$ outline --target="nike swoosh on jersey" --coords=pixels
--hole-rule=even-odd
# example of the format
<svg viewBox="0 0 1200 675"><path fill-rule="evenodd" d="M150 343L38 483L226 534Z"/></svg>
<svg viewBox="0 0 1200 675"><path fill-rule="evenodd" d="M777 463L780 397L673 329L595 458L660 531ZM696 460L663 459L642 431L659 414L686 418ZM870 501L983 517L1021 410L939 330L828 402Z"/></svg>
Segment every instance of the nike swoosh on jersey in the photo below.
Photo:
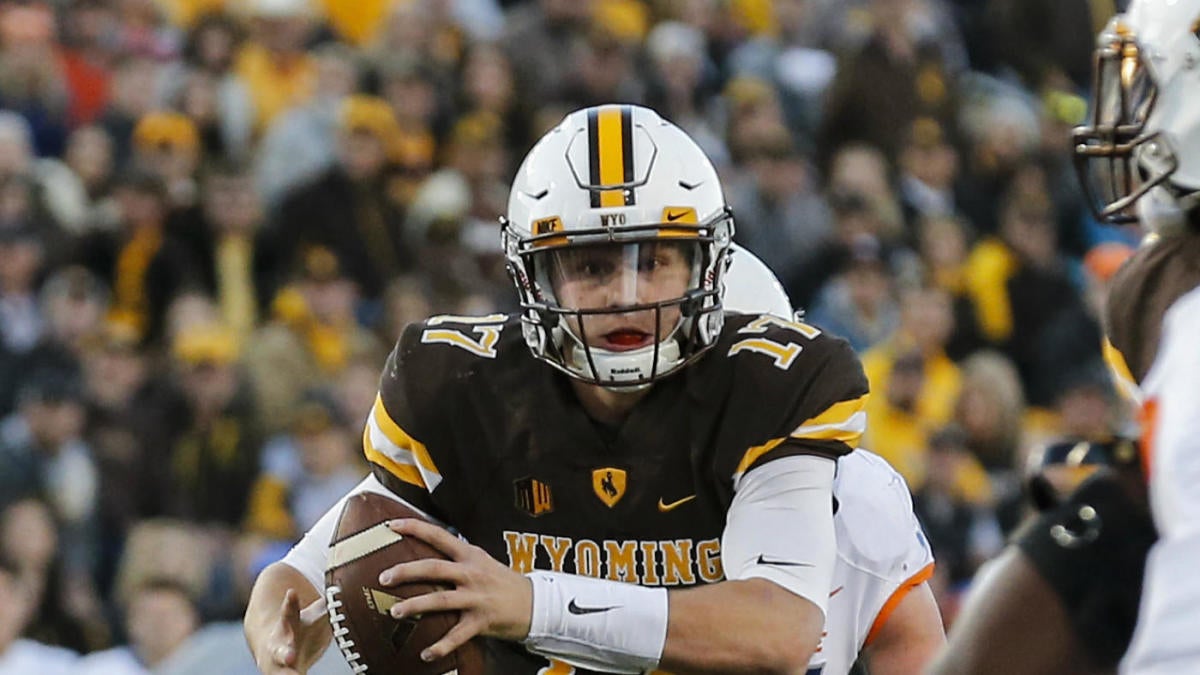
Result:
<svg viewBox="0 0 1200 675"><path fill-rule="evenodd" d="M658 503L658 510L661 512L668 512L693 500L697 497L694 494L666 504L660 496Z"/></svg>
<svg viewBox="0 0 1200 675"><path fill-rule="evenodd" d="M833 597L839 593L844 589L844 586L840 586L833 590L829 593L829 597Z"/></svg>
<svg viewBox="0 0 1200 675"><path fill-rule="evenodd" d="M779 566L811 567L815 566L811 563L794 561L767 559L761 553L756 560L756 564L762 565Z"/></svg>
<svg viewBox="0 0 1200 675"><path fill-rule="evenodd" d="M617 608L621 606L584 607L577 604L574 598L572 598L568 605L568 610L571 614L578 615L583 615L606 612Z"/></svg>
<svg viewBox="0 0 1200 675"><path fill-rule="evenodd" d="M688 215L690 211L682 211L678 212L668 212L666 218L667 222L673 222L682 218Z"/></svg>

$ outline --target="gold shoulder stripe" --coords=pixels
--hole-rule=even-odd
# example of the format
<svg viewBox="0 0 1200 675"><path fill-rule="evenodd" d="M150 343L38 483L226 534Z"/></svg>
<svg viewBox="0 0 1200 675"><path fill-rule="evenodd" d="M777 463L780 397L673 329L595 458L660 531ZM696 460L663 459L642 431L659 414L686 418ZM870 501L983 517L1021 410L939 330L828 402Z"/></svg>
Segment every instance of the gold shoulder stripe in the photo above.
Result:
<svg viewBox="0 0 1200 675"><path fill-rule="evenodd" d="M786 437L773 439L762 445L753 447L747 450L737 467L734 474L735 479L744 473L761 457L785 441Z"/></svg>
<svg viewBox="0 0 1200 675"><path fill-rule="evenodd" d="M411 452L416 459L419 466L429 472L441 475L424 445L407 434L388 414L381 397L378 393L372 413L376 422L386 438L399 448Z"/></svg>
<svg viewBox="0 0 1200 675"><path fill-rule="evenodd" d="M865 394L859 398L834 404L820 414L804 422L791 433L792 438L799 439L829 441L839 441L853 448L857 446L866 428L866 414L864 410L869 394Z"/></svg>
<svg viewBox="0 0 1200 675"><path fill-rule="evenodd" d="M821 413L805 421L788 436L771 440L764 444L748 449L735 470L735 477L740 475L750 468L757 460L786 440L792 439L799 440L839 441L853 448L857 447L865 428L866 415L864 410L869 394L865 394L859 398L834 404Z"/></svg>
<svg viewBox="0 0 1200 675"><path fill-rule="evenodd" d="M411 437L398 426L385 409L381 397L377 396L375 404L366 422L364 433L364 451L370 460L385 467L399 479L424 488L432 493L441 483L442 477L425 446Z"/></svg>
<svg viewBox="0 0 1200 675"><path fill-rule="evenodd" d="M832 405L819 414L803 422L799 428L838 424L850 419L856 413L864 410L870 394L865 394L860 397L852 400L842 401ZM793 436L797 434L793 432Z"/></svg>
<svg viewBox="0 0 1200 675"><path fill-rule="evenodd" d="M400 464L376 449L373 445L370 438L370 427L364 428L363 441L364 454L369 461L382 467L398 479L424 490L428 490L417 467L410 464Z"/></svg>

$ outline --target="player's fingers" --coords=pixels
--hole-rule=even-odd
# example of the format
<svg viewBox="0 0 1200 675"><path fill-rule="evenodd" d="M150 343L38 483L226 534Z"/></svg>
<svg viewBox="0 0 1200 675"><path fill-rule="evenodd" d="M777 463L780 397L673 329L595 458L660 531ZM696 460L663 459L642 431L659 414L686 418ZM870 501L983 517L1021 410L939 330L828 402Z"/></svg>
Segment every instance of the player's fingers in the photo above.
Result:
<svg viewBox="0 0 1200 675"><path fill-rule="evenodd" d="M411 617L433 612L465 609L471 606L470 594L453 590L442 590L411 597L392 606L391 611L393 618Z"/></svg>
<svg viewBox="0 0 1200 675"><path fill-rule="evenodd" d="M457 560L468 553L471 549L469 545L445 529L437 525L413 518L392 520L388 526L394 531L402 534L415 537L431 545L452 559Z"/></svg>
<svg viewBox="0 0 1200 675"><path fill-rule="evenodd" d="M326 618L327 614L327 604L325 596L321 596L299 611L299 617L302 624L307 625L311 625Z"/></svg>
<svg viewBox="0 0 1200 675"><path fill-rule="evenodd" d="M464 614L462 619L458 622L439 640L421 652L422 661L430 662L446 656L479 634L481 626L479 621L475 620Z"/></svg>
<svg viewBox="0 0 1200 675"><path fill-rule="evenodd" d="M298 624L300 609L298 595L294 589L288 588L280 607L280 615L283 628L290 634Z"/></svg>
<svg viewBox="0 0 1200 675"><path fill-rule="evenodd" d="M460 565L451 561L436 559L424 559L397 564L383 571L380 575L379 580L381 584L386 586L417 581L437 581L448 582L458 585L466 577Z"/></svg>
<svg viewBox="0 0 1200 675"><path fill-rule="evenodd" d="M296 665L296 660L297 656L295 646L288 644L278 644L272 651L272 659L275 665L288 667Z"/></svg>

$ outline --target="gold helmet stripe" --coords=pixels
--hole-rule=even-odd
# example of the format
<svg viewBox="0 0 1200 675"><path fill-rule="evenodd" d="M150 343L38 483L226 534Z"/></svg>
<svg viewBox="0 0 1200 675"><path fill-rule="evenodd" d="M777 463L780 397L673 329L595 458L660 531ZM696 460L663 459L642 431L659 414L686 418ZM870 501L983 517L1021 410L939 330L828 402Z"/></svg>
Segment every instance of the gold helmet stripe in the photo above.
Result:
<svg viewBox="0 0 1200 675"><path fill-rule="evenodd" d="M588 117L590 180L591 186L608 186L627 185L633 181L632 114L629 106L606 106L590 111ZM632 205L634 201L632 189L615 189L593 190L592 195L592 207L615 207Z"/></svg>

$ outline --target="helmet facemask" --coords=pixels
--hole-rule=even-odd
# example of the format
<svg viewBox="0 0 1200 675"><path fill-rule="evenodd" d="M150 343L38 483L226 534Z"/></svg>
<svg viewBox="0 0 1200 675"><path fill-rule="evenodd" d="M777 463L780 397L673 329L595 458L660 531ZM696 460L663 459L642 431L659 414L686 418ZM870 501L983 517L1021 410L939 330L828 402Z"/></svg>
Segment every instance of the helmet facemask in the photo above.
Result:
<svg viewBox="0 0 1200 675"><path fill-rule="evenodd" d="M1134 36L1117 21L1100 36L1101 45L1096 49L1093 87L1094 97L1087 124L1076 128L1073 132L1075 167L1090 207L1099 220L1113 224L1135 223L1139 218L1133 206L1156 187L1172 192L1172 197L1178 200L1188 197L1168 181L1179 167L1179 159L1168 137L1147 124L1155 108L1159 93L1151 64Z"/></svg>
<svg viewBox="0 0 1200 675"><path fill-rule="evenodd" d="M577 380L618 390L635 391L680 370L712 346L723 324L722 285L732 233L732 220L725 209L708 223L699 225L666 223L622 227L620 231L599 228L520 237L506 221L504 237L509 269L520 295L524 337L535 356Z"/></svg>

